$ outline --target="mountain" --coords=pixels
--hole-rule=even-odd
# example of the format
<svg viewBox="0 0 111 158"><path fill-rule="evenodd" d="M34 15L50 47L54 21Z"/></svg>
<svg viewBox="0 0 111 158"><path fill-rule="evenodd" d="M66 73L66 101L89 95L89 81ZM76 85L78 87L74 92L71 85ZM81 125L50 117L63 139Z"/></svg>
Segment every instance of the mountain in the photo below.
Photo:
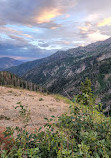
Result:
<svg viewBox="0 0 111 158"><path fill-rule="evenodd" d="M39 59L41 60L36 60L27 62L19 65L20 66L14 66L10 68L6 69L5 70L15 74L19 76L21 76L30 70L43 63L44 63L44 59Z"/></svg>
<svg viewBox="0 0 111 158"><path fill-rule="evenodd" d="M94 50L95 45L98 45L99 42L92 44L87 47L80 47L72 49L65 51L58 51L54 54L50 56L45 58L39 59L32 61L26 62L18 66L15 66L5 70L8 71L17 75L22 76L27 73L31 70L35 68L35 69L41 65L46 65L50 63L54 63L52 62L57 63L55 62L59 63L57 62L61 63L61 59L62 60L69 58L69 60L72 58L74 58L75 61L79 59L77 58L82 58L84 55L84 57L88 55L86 53L90 51L91 50L95 51Z"/></svg>
<svg viewBox="0 0 111 158"><path fill-rule="evenodd" d="M22 76L27 73L31 70L35 68L35 69L41 65L45 64L46 65L54 61L55 64L57 62L61 63L61 59L62 60L66 59L67 61L70 60L75 60L73 61L81 60L81 59L86 57L88 56L92 56L100 53L102 49L102 46L99 45L106 45L107 48L107 45L111 39L108 39L108 42L107 40L102 42L97 42L89 45L85 47L81 47L70 49L66 51L58 51L54 54L50 56L45 58L39 59L32 61L26 62L18 66L10 67L12 68L6 69L6 70L20 76ZM99 52L97 52L97 47L99 50Z"/></svg>
<svg viewBox="0 0 111 158"><path fill-rule="evenodd" d="M59 60L63 58L67 57L67 54L64 53L64 51L58 51L58 52L50 56L45 58L39 59L32 61L26 62L22 64L21 64L18 66L14 66L10 68L6 69L5 70L15 74L19 76L24 76L22 75L33 69L34 68L38 67L38 66L47 63L45 64L50 63L48 62L55 60L53 61L58 60Z"/></svg>
<svg viewBox="0 0 111 158"><path fill-rule="evenodd" d="M19 61L12 58L6 57L2 57L4 58L0 58L0 70L3 70L13 66L16 66L22 64L22 61Z"/></svg>
<svg viewBox="0 0 111 158"><path fill-rule="evenodd" d="M25 63L17 67L15 67L8 70L12 72L23 77L24 79L40 85L46 88L51 92L55 93L59 93L63 95L69 95L73 98L73 95L78 93L77 87L79 87L80 83L85 80L86 76L87 77L92 80L93 87L95 94L99 95L98 100L99 101L100 99L103 103L104 101L104 106L109 105L110 105L111 94L111 38L101 42L97 42L84 47L80 47L72 49L65 51L59 51L53 55L49 57L31 62Z"/></svg>

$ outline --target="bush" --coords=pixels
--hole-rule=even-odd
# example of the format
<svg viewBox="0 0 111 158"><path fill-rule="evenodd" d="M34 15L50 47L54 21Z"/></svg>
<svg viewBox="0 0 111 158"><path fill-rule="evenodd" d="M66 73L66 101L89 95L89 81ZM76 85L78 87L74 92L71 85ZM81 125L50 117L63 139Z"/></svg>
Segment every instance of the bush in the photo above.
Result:
<svg viewBox="0 0 111 158"><path fill-rule="evenodd" d="M92 93L91 89L89 88L90 84L85 84L90 81L88 81L84 84L86 85L82 84L82 89L81 97L79 96L75 96L75 100L74 103L72 102L69 108L69 112L60 117L59 116L57 122L55 117L53 115L50 119L46 118L45 119L47 120L47 124L45 126L45 131L40 128L40 129L33 134L28 133L25 128L26 126L22 129L17 128L13 130L8 128L5 134L9 133L13 137L14 133L10 131L15 131L17 132L17 136L15 139L15 143L13 147L9 153L5 150L1 152L1 157L4 158L4 155L10 158L24 158L22 157L31 158L110 158L111 156L111 118L107 118L102 114L101 105L101 104L97 105L95 104L95 100ZM27 114L27 109L26 111L21 105L21 109L25 111L24 116ZM87 90L83 89L87 87ZM85 103L84 100L84 95L85 97ZM21 113L23 112L20 109Z"/></svg>

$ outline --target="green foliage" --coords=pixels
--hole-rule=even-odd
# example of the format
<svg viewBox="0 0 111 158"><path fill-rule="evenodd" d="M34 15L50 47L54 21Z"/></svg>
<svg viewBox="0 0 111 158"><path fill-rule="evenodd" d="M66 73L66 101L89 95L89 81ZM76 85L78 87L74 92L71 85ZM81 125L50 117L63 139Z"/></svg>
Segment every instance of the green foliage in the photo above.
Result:
<svg viewBox="0 0 111 158"><path fill-rule="evenodd" d="M1 158L7 157L8 158L24 158L22 157L31 158L110 158L111 156L111 118L107 118L102 114L101 109L101 104L97 105L94 104L94 97L92 93L91 87L91 83L87 78L85 82L81 84L81 97L79 97L79 95L74 98L76 98L74 102L75 103L71 103L69 108L69 112L62 115L62 116L58 117L58 122L54 116L50 118L46 118L44 119L48 121L47 122L45 126L45 130L40 129L34 133L33 134L26 131L26 129L20 129L17 127L14 129L9 128L6 132L7 135L14 135L14 133L18 133L15 139L15 143L13 147L9 153L6 152L8 151L3 151L1 155ZM20 114L27 117L27 111L24 106L22 106L20 102ZM84 95L88 95L87 96L86 98L84 100ZM79 98L79 104L78 101L78 96Z"/></svg>
<svg viewBox="0 0 111 158"><path fill-rule="evenodd" d="M26 107L21 104L21 102L16 103L19 105L15 107L15 109L19 108L20 109L19 112L20 117L26 128L27 124L31 118L30 115L30 109L29 111L26 105Z"/></svg>
<svg viewBox="0 0 111 158"><path fill-rule="evenodd" d="M106 62L101 65L99 69L100 69L100 73L102 74L106 74L111 72L111 58L110 60L106 60Z"/></svg>
<svg viewBox="0 0 111 158"><path fill-rule="evenodd" d="M40 87L37 85L31 82L26 81L21 78L20 78L15 75L5 71L0 71L0 85L3 86L13 87L27 89L33 91L37 91L35 92L39 91L43 92L47 92L47 90L42 88L43 87Z"/></svg>
<svg viewBox="0 0 111 158"><path fill-rule="evenodd" d="M73 102L71 100L61 95L57 94L55 95L54 93L53 97L57 100L55 101L63 101L68 104L71 104Z"/></svg>
<svg viewBox="0 0 111 158"><path fill-rule="evenodd" d="M92 95L91 82L87 77L84 84L82 81L81 85L81 89L82 93L89 94L87 95Z"/></svg>
<svg viewBox="0 0 111 158"><path fill-rule="evenodd" d="M41 98L40 97L39 101L43 101L45 99Z"/></svg>
<svg viewBox="0 0 111 158"><path fill-rule="evenodd" d="M104 102L109 101L111 100L111 94L106 94L102 99L102 101L106 101Z"/></svg>
<svg viewBox="0 0 111 158"><path fill-rule="evenodd" d="M82 103L84 105L90 106L94 105L95 100L94 96L92 92L91 85L91 81L87 78L86 77L85 83L81 82L81 94L77 95L77 101L78 103Z"/></svg>

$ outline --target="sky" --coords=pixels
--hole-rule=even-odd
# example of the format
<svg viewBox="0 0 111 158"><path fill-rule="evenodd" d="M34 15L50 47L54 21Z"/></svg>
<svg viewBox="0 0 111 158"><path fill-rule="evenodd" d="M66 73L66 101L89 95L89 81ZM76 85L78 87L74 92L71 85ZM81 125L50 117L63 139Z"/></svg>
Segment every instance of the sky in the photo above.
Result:
<svg viewBox="0 0 111 158"><path fill-rule="evenodd" d="M65 50L76 47L80 46L84 46L94 42L104 40L111 37L111 0L0 0L0 57L11 57L20 60L30 60L39 59L50 55L54 53L58 50Z"/></svg>

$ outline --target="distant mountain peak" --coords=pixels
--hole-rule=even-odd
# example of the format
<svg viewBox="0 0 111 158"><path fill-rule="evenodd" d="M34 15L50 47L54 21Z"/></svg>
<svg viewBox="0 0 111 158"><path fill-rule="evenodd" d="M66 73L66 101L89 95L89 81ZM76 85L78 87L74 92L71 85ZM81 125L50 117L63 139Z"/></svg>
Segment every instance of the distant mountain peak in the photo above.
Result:
<svg viewBox="0 0 111 158"><path fill-rule="evenodd" d="M13 66L17 66L23 63L22 61L16 60L12 58L8 57L4 57L0 58L0 70L3 70L9 68Z"/></svg>

